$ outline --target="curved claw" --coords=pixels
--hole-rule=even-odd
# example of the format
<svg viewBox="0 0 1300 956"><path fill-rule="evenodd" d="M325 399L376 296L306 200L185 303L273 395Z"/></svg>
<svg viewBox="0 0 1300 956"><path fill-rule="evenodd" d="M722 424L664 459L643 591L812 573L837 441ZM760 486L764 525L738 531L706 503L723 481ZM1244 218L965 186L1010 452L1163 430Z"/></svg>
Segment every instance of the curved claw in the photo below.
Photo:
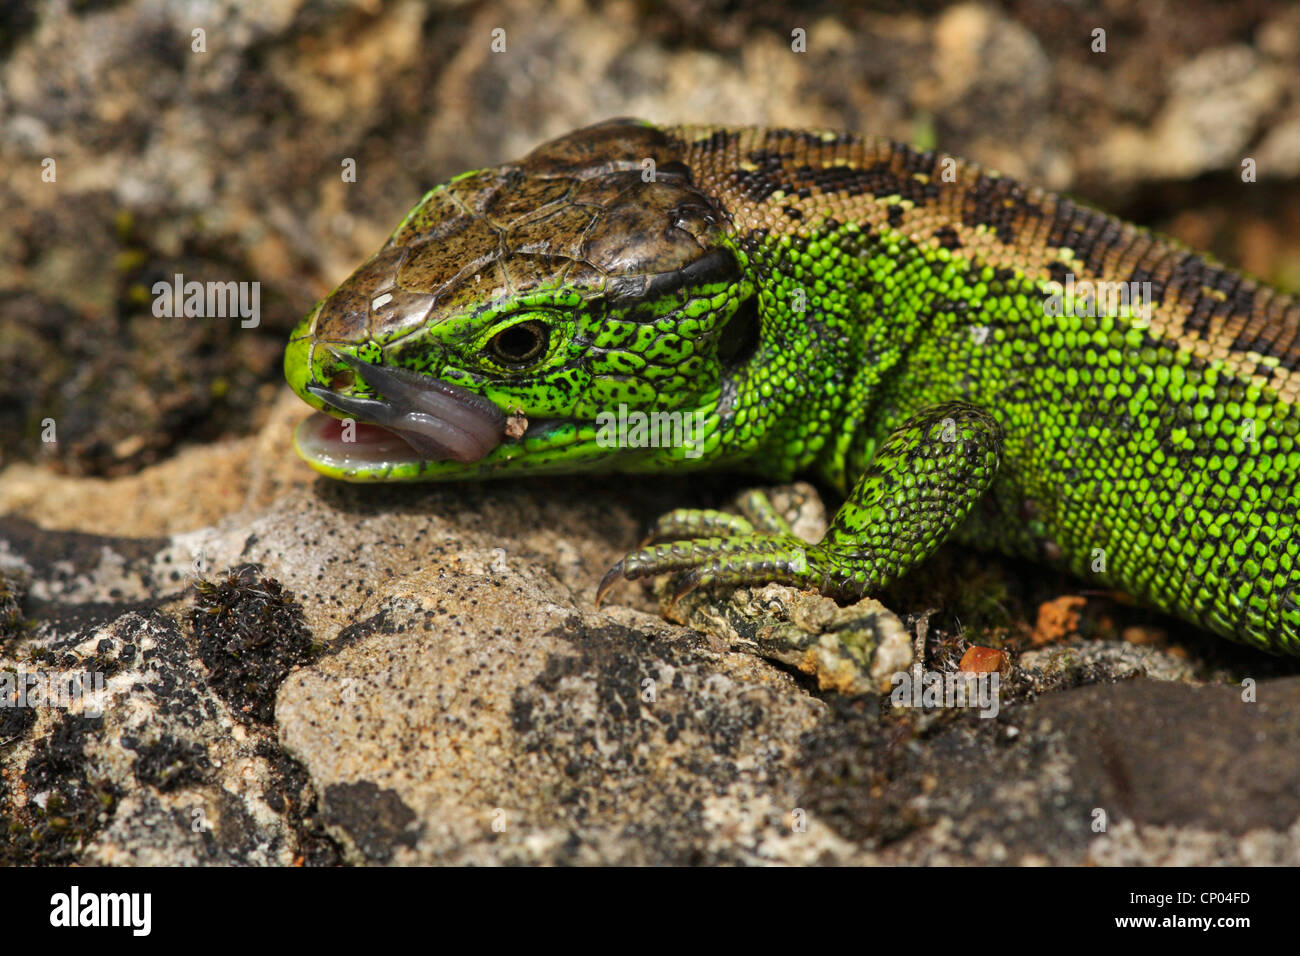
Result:
<svg viewBox="0 0 1300 956"><path fill-rule="evenodd" d="M683 574L678 581L670 603L675 604L681 599L701 586L701 576L699 568L695 568Z"/></svg>
<svg viewBox="0 0 1300 956"><path fill-rule="evenodd" d="M619 560L614 564L604 576L599 584L595 598L595 607L599 608L605 595L623 575L624 571L624 564L623 560Z"/></svg>

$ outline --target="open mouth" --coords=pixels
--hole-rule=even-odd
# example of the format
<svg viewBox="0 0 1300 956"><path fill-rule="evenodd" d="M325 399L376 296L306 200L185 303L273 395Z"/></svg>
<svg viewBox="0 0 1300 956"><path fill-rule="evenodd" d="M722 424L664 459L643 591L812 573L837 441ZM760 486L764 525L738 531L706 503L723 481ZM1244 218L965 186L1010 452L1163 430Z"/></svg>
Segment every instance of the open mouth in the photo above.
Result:
<svg viewBox="0 0 1300 956"><path fill-rule="evenodd" d="M308 392L356 421L348 422L317 411L300 425L295 436L300 451L309 459L347 468L409 460L477 462L499 446L505 438L508 418L492 401L458 386L404 369L371 365L357 358L330 348L330 353L353 369L379 398L349 396L312 382L304 386Z"/></svg>

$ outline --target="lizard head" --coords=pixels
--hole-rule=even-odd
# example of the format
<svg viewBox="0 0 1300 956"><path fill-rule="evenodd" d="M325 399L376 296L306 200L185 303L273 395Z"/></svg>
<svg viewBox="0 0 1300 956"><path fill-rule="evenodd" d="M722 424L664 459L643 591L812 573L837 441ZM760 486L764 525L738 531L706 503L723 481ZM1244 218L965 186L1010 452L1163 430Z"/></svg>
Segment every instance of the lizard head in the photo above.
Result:
<svg viewBox="0 0 1300 956"><path fill-rule="evenodd" d="M757 335L752 283L745 278L743 256L728 236L726 213L696 186L673 141L648 124L618 119L544 144L519 162L464 174L430 191L406 217L383 247L310 312L295 331L285 354L285 376L296 393L323 413L311 416L296 430L295 447L318 472L350 480L410 480L507 475L526 471L653 470L707 458L732 369ZM643 442L617 428L655 415L681 439L665 442L642 431Z"/></svg>

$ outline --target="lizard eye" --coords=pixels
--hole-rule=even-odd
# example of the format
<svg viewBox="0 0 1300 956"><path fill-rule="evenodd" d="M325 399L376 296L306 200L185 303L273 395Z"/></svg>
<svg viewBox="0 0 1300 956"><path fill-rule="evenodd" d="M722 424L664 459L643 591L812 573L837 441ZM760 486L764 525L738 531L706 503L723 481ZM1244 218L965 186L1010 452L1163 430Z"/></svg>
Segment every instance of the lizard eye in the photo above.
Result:
<svg viewBox="0 0 1300 956"><path fill-rule="evenodd" d="M539 358L546 350L549 339L549 329L545 323L537 320L529 320L511 326L498 332L489 342L489 350L494 358L505 365L514 366L523 366Z"/></svg>

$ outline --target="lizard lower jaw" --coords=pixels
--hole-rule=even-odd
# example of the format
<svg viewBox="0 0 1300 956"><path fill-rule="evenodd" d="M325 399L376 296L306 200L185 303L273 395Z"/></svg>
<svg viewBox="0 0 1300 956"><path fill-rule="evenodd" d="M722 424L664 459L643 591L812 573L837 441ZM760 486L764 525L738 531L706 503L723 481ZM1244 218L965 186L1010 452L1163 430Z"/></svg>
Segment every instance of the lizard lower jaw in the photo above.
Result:
<svg viewBox="0 0 1300 956"><path fill-rule="evenodd" d="M302 421L295 430L294 443L299 455L319 470L329 473L354 473L358 476L381 473L434 461L451 463L457 460L443 455L431 455L414 446L407 436L383 426L368 422L342 419L320 412L315 412ZM564 419L533 419L519 438L507 438L486 449L485 456L503 445L522 447L524 440L544 437L548 433L569 422ZM467 464L481 459L469 459Z"/></svg>
<svg viewBox="0 0 1300 956"><path fill-rule="evenodd" d="M294 442L299 454L311 464L333 470L373 471L411 462L424 460L425 456L418 452L398 434L384 427L365 422L342 420L317 411L301 422L295 431Z"/></svg>

